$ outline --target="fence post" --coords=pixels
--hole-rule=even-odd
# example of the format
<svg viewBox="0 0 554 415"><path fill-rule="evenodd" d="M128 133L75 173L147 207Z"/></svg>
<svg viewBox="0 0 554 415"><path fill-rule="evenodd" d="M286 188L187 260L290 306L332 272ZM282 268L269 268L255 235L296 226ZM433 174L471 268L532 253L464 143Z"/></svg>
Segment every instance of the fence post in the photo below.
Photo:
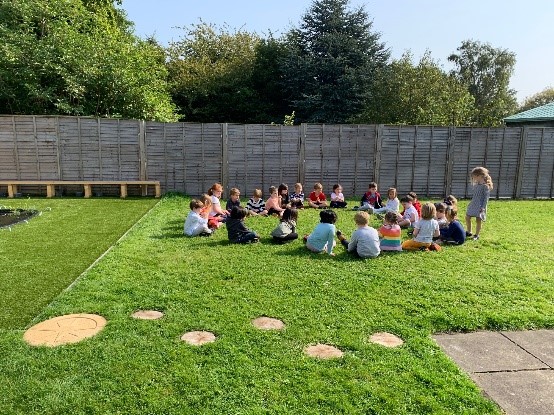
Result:
<svg viewBox="0 0 554 415"><path fill-rule="evenodd" d="M17 129L15 123L15 117L13 116L11 117L12 121L13 139L14 149L14 153L16 172L16 179L20 180L21 178L21 173L19 159L18 145L17 134Z"/></svg>
<svg viewBox="0 0 554 415"><path fill-rule="evenodd" d="M383 128L383 124L378 124L376 130L375 150L374 155L374 170L373 179L376 183L380 183L380 165L381 159Z"/></svg>
<svg viewBox="0 0 554 415"><path fill-rule="evenodd" d="M515 197L516 199L521 197L521 190L523 177L526 147L528 136L528 127L524 126L521 132L520 144L519 148L518 159L517 172L517 176L515 187Z"/></svg>
<svg viewBox="0 0 554 415"><path fill-rule="evenodd" d="M146 145L146 141L145 120L138 120L139 128L138 140L139 148L139 176L140 180L147 180L147 160Z"/></svg>
<svg viewBox="0 0 554 415"><path fill-rule="evenodd" d="M222 142L222 162L221 175L222 185L224 189L227 189L228 183L228 175L229 177L228 170L229 169L228 162L228 123L224 123L220 126L222 126L222 136L221 134ZM245 133L246 135L246 130Z"/></svg>
<svg viewBox="0 0 554 415"><path fill-rule="evenodd" d="M300 126L299 158L298 159L298 177L299 183L302 183L304 187L305 175L305 145L307 133L307 124L303 122Z"/></svg>
<svg viewBox="0 0 554 415"><path fill-rule="evenodd" d="M449 132L447 146L447 158L446 171L445 173L446 177L445 194L447 195L452 194L452 181L454 147L456 135L456 127L452 125L449 129Z"/></svg>

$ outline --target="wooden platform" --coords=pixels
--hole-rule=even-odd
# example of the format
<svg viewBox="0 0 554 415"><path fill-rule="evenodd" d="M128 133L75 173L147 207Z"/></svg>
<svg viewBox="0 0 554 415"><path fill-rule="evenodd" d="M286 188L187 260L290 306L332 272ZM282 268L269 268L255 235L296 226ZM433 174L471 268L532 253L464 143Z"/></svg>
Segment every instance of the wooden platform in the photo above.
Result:
<svg viewBox="0 0 554 415"><path fill-rule="evenodd" d="M127 189L129 185L137 185L141 187L141 195L146 196L147 194L148 186L155 186L155 197L157 198L161 197L161 187L159 181L145 181L141 180L133 181L110 181L88 180L75 181L65 180L0 180L0 186L5 185L8 189L8 197L13 198L17 192L18 186L25 185L45 185L47 189L47 197L50 198L55 196L55 186L72 185L82 185L84 188L84 197L89 199L92 195L92 186L112 185L116 185L120 186L120 198L127 198Z"/></svg>

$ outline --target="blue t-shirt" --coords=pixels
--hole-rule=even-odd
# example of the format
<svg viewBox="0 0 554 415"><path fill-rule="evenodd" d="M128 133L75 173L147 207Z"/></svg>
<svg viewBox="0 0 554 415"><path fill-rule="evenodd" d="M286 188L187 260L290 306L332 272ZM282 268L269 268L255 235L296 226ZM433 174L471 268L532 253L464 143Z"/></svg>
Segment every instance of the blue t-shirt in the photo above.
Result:
<svg viewBox="0 0 554 415"><path fill-rule="evenodd" d="M319 223L315 228L312 233L308 236L307 243L319 251L323 251L325 248L326 243L327 245L326 249L328 253L331 254L333 249L333 244L336 231L336 228L334 224L323 223Z"/></svg>

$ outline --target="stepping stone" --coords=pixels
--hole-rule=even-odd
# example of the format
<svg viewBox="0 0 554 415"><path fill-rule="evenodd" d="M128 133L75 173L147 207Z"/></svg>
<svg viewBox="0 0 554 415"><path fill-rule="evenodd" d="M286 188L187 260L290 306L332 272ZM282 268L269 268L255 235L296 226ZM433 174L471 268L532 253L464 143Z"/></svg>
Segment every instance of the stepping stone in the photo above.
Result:
<svg viewBox="0 0 554 415"><path fill-rule="evenodd" d="M206 331L191 331L193 332L188 332L182 335L180 339L191 345L198 346L208 343L215 342L216 337L213 333Z"/></svg>
<svg viewBox="0 0 554 415"><path fill-rule="evenodd" d="M151 320L156 320L162 318L164 314L162 312L154 310L139 310L132 314L132 317L136 319Z"/></svg>
<svg viewBox="0 0 554 415"><path fill-rule="evenodd" d="M333 346L325 344L317 344L308 346L304 349L304 353L309 356L322 359L327 359L340 358L343 356L343 352L339 349Z"/></svg>
<svg viewBox="0 0 554 415"><path fill-rule="evenodd" d="M373 343L378 344L389 348L400 347L404 342L402 339L393 334L385 332L374 333L374 334L370 336L369 341Z"/></svg>
<svg viewBox="0 0 554 415"><path fill-rule="evenodd" d="M252 319L252 324L257 328L263 330L281 330L285 327L284 323L280 320L275 318L267 317L259 317L253 320Z"/></svg>
<svg viewBox="0 0 554 415"><path fill-rule="evenodd" d="M57 317L44 321L28 329L24 334L23 338L29 345L36 346L44 346L53 347L66 344L76 343L95 335L103 329L107 322L102 316L91 314L71 314Z"/></svg>

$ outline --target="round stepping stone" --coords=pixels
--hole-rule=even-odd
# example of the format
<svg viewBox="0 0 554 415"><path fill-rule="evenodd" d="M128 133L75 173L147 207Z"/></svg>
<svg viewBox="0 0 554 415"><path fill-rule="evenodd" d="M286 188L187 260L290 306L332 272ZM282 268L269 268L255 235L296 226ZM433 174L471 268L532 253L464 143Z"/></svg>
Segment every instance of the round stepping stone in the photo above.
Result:
<svg viewBox="0 0 554 415"><path fill-rule="evenodd" d="M280 320L275 318L267 317L259 317L253 320L252 319L252 324L257 328L263 330L281 330L285 327L284 323Z"/></svg>
<svg viewBox="0 0 554 415"><path fill-rule="evenodd" d="M311 357L314 357L322 359L328 359L339 358L343 356L343 352L339 349L333 346L324 344L318 344L314 345L307 346L304 350L305 354Z"/></svg>
<svg viewBox="0 0 554 415"><path fill-rule="evenodd" d="M133 318L137 319L150 320L154 320L162 318L164 314L162 312L154 310L139 310L132 314Z"/></svg>
<svg viewBox="0 0 554 415"><path fill-rule="evenodd" d="M380 332L372 335L369 337L370 342L378 344L387 347L391 348L400 346L405 342L400 338L393 334L385 332Z"/></svg>
<svg viewBox="0 0 554 415"><path fill-rule="evenodd" d="M57 317L44 321L28 329L24 334L23 338L29 345L36 346L47 346L51 347L78 342L95 335L103 329L107 322L102 316L91 314L72 314Z"/></svg>
<svg viewBox="0 0 554 415"><path fill-rule="evenodd" d="M180 339L192 345L199 346L208 343L215 342L216 337L213 333L206 331L191 331L193 332L188 332L182 335Z"/></svg>

